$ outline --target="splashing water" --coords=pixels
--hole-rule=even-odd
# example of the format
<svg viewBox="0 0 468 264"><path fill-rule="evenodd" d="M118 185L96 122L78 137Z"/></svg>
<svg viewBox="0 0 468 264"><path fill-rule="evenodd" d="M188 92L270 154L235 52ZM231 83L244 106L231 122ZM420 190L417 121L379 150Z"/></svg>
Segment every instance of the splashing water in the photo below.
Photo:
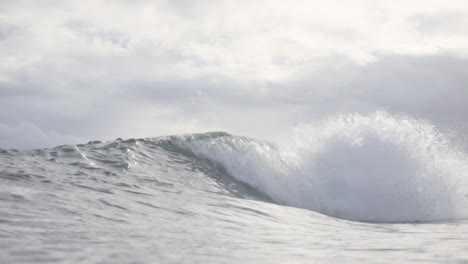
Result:
<svg viewBox="0 0 468 264"><path fill-rule="evenodd" d="M0 263L136 263L258 263L285 262L356 263L381 261L385 262L460 263L468 261L466 251L468 226L467 193L468 160L466 152L456 146L457 138L441 133L429 122L378 112L368 116L353 114L332 118L318 125L304 125L295 130L287 147L220 132L140 139L117 140L26 151L0 149ZM428 222L449 220L426 224L381 222Z"/></svg>
<svg viewBox="0 0 468 264"><path fill-rule="evenodd" d="M230 175L264 193L280 204L308 209L332 216L358 221L379 222L422 222L466 218L468 214L467 204L468 184L468 155L452 143L447 136L441 133L429 122L404 116L396 116L380 111L368 116L356 114L345 115L330 119L318 126L302 126L296 130L291 144L287 147L278 147L274 145L241 137L224 136L212 138L199 138L187 137L177 143L181 146L188 148L195 154L221 164Z"/></svg>

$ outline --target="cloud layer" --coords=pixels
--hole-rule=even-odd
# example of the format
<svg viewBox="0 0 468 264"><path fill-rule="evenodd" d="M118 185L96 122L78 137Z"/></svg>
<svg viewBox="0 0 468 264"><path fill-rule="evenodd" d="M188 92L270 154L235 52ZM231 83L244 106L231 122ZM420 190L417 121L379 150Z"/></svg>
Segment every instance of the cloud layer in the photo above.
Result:
<svg viewBox="0 0 468 264"><path fill-rule="evenodd" d="M326 1L213 1L162 0L158 1L18 1L0 2L0 105L0 148L35 148L98 139L109 139L119 137L138 137L215 130L220 130L272 140L295 125L314 121L337 113L368 112L383 109L431 120L441 126L458 127L467 123L468 75L468 21L468 9L463 1Z"/></svg>

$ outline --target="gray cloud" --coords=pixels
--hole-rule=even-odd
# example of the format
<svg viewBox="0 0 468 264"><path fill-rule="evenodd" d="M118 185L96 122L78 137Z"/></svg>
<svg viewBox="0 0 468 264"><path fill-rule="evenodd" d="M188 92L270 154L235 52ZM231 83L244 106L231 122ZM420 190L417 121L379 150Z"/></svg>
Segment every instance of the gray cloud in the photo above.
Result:
<svg viewBox="0 0 468 264"><path fill-rule="evenodd" d="M8 25L0 25L0 41L1 41L8 38L12 36L21 29L19 28L14 26Z"/></svg>
<svg viewBox="0 0 468 264"><path fill-rule="evenodd" d="M323 11L310 14L297 1L286 4L281 1L252 1L246 6L237 1L120 1L111 6L104 0L85 5L78 1L53 5L54 0L40 5L23 1L2 2L0 6L11 11L3 13L9 29L0 26L0 55L4 58L0 65L0 148L19 148L42 147L88 140L124 137L137 137L219 130L266 139L274 140L299 123L313 122L336 114L354 112L368 113L381 109L431 120L441 127L464 127L468 122L466 102L468 98L468 65L462 33L452 32L458 38L439 43L438 33L450 32L447 27L464 26L464 19L436 12L438 6L425 6L425 10L410 5L404 13L383 4L369 8L365 0L343 10L336 10L333 4L314 2L315 7ZM436 31L430 31L432 22L440 26ZM253 12L263 5L265 12ZM376 9L382 15L374 16Z"/></svg>
<svg viewBox="0 0 468 264"><path fill-rule="evenodd" d="M17 111L2 115L2 119L11 123L19 120L35 122L37 126L42 127L88 140L122 137L154 136L164 134L210 130L224 130L273 140L280 133L300 123L309 122L332 115L351 112L366 113L381 109L396 113L406 113L417 117L431 120L442 126L449 126L468 122L466 100L468 96L468 90L465 85L468 81L468 61L446 56L385 56L375 63L363 67L350 63L342 67L324 69L318 74L292 82L277 84L240 83L231 79L210 77L185 80L118 82L105 84L110 86L116 85L115 91L104 95L82 94L78 93L76 97L60 94L45 94L41 96L35 93L22 93L18 95L3 93L1 98L7 98L4 105ZM69 89L79 89L79 84L74 84Z"/></svg>
<svg viewBox="0 0 468 264"><path fill-rule="evenodd" d="M0 123L0 145L3 148L14 148L18 149L39 148L46 146L56 146L66 142L70 144L75 144L79 143L83 141L83 139L68 135L60 134L52 130L46 131L30 123L21 122L15 125L11 125Z"/></svg>
<svg viewBox="0 0 468 264"><path fill-rule="evenodd" d="M467 13L462 10L441 10L436 12L432 13L419 14L414 16L409 19L415 26L417 30L424 34L434 34L451 35L466 34L468 31L468 24Z"/></svg>
<svg viewBox="0 0 468 264"><path fill-rule="evenodd" d="M112 45L125 49L129 46L129 37L125 34L116 30L108 30L96 27L90 24L85 21L79 20L71 20L66 23L65 26L67 28L78 36L87 39L85 40L91 42L96 41L100 41L109 43Z"/></svg>

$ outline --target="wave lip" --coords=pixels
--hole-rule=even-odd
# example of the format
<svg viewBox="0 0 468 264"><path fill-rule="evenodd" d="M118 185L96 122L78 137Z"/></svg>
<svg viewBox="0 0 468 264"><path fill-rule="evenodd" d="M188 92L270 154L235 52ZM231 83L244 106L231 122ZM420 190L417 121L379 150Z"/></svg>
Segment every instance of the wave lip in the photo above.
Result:
<svg viewBox="0 0 468 264"><path fill-rule="evenodd" d="M293 146L281 147L264 142L223 134L211 137L202 137L179 141L179 145L189 149L196 155L209 159L223 166L230 175L266 194L278 203L313 210L327 215L356 221L377 222L424 222L467 218L468 159L466 153L459 149L443 134L439 132L430 122L414 119L404 116L394 116L381 111L368 116L356 114L345 115L330 119L318 126L303 126L295 132Z"/></svg>

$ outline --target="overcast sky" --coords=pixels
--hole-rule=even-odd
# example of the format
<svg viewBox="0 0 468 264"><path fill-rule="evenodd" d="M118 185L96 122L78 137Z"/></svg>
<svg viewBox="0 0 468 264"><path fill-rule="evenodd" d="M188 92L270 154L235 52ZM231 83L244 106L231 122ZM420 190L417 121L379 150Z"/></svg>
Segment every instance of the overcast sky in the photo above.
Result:
<svg viewBox="0 0 468 264"><path fill-rule="evenodd" d="M365 114L383 109L391 113L402 113L432 121L441 127L462 127L468 125L468 6L465 0L410 0L343 0L329 1L265 0L78 0L74 1L32 0L0 0L0 148L36 148L106 139L144 137L215 130L272 140L301 123L307 123L341 113L358 112Z"/></svg>

